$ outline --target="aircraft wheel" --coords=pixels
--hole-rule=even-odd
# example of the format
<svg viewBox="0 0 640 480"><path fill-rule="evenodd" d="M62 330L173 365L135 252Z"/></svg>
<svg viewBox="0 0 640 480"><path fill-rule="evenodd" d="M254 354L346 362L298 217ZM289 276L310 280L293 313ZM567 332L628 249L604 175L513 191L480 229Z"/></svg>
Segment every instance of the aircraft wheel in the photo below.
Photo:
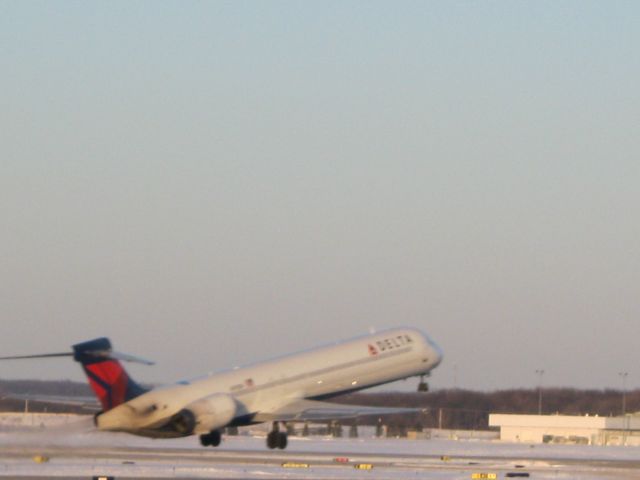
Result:
<svg viewBox="0 0 640 480"><path fill-rule="evenodd" d="M216 447L220 445L221 441L221 434L218 430L214 430L208 434L200 435L200 442L202 446L209 446Z"/></svg>
<svg viewBox="0 0 640 480"><path fill-rule="evenodd" d="M288 443L288 441L287 434L283 432L278 432L277 437L277 447L280 449L285 449Z"/></svg>
<svg viewBox="0 0 640 480"><path fill-rule="evenodd" d="M279 432L273 431L271 431L267 436L267 447L270 449L274 449L278 446L278 442Z"/></svg>
<svg viewBox="0 0 640 480"><path fill-rule="evenodd" d="M216 447L220 445L222 437L222 436L220 432L221 431L215 430L210 433L210 442L211 446Z"/></svg>
<svg viewBox="0 0 640 480"><path fill-rule="evenodd" d="M429 391L429 387L428 383L424 380L425 375L420 375L420 381L418 385L417 391L420 392L427 392Z"/></svg>
<svg viewBox="0 0 640 480"><path fill-rule="evenodd" d="M209 435L200 435L200 441L201 445L205 447L211 445Z"/></svg>

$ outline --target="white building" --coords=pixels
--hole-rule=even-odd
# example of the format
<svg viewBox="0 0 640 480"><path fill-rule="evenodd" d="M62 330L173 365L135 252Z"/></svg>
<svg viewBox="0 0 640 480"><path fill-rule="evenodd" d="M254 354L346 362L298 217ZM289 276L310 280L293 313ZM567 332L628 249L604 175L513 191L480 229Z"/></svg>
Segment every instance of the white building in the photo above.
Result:
<svg viewBox="0 0 640 480"><path fill-rule="evenodd" d="M597 445L631 445L640 446L640 416L630 415L623 417L578 416L560 415L529 415L489 414L489 427L500 427L500 439L509 442L542 443L577 443Z"/></svg>

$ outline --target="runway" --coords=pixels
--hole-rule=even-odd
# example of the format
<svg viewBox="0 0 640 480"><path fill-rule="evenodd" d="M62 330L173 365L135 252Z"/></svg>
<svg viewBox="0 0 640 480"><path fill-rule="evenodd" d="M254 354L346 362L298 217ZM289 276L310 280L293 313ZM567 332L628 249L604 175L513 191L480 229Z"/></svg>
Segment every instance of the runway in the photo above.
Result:
<svg viewBox="0 0 640 480"><path fill-rule="evenodd" d="M640 450L632 447L607 447L511 444L483 441L376 439L291 438L288 450L266 450L264 438L247 436L227 437L219 448L203 448L192 438L166 441L145 439L122 434L67 431L7 432L0 433L0 478L40 479L53 478L85 479L102 476L118 479L148 479L171 478L188 480L205 478L228 479L286 478L291 479L423 479L528 478L542 479L627 480L638 478Z"/></svg>
<svg viewBox="0 0 640 480"><path fill-rule="evenodd" d="M526 473L531 478L636 479L640 461L633 459L544 458L526 458L519 454L511 454L496 446L484 444L485 454L463 455L414 454L401 452L407 441L397 440L393 451L385 454L350 451L348 442L341 441L336 444L322 442L322 448L340 447L339 451L312 452L296 451L294 440L291 451L254 450L244 445L242 449L223 448L218 450L194 448L144 448L93 446L71 448L46 446L3 446L0 456L0 477L9 478L91 478L95 476L112 476L119 479L171 478L188 479L204 478L233 479L250 479L270 477L295 479L324 478L336 479L361 477L381 479L415 478L444 479L469 479L475 474L485 474L487 478L524 478ZM48 460L39 464L33 459Z"/></svg>

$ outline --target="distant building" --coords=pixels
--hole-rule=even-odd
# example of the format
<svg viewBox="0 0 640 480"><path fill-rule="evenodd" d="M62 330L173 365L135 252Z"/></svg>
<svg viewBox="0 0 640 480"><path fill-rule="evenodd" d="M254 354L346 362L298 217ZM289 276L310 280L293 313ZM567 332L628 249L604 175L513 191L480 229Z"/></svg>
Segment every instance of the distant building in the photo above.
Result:
<svg viewBox="0 0 640 480"><path fill-rule="evenodd" d="M489 414L489 427L500 427L500 440L511 442L538 443L557 443L603 445L629 445L640 446L640 416L632 415L621 417L580 416L558 415L527 415Z"/></svg>

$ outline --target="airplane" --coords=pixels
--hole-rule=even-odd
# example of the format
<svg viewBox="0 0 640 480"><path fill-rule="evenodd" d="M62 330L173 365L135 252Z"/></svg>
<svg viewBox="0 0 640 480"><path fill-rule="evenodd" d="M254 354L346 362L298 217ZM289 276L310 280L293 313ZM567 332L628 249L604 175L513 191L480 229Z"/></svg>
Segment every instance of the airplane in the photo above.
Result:
<svg viewBox="0 0 640 480"><path fill-rule="evenodd" d="M288 442L286 428L280 431L280 425L289 422L326 421L372 415L416 412L416 409L377 407L337 404L323 401L339 395L372 387L415 376L421 377L419 391L427 390L423 378L439 365L443 357L441 348L425 334L414 328L396 328L347 340L333 344L210 375L200 379L149 389L135 382L122 367L120 360L148 364L153 362L114 351L109 338L98 338L73 345L72 352L0 357L4 360L71 356L80 363L102 408L93 419L98 430L124 432L154 438L171 438L198 435L202 446L218 446L221 442L221 430L226 427L272 422L272 427L267 437L267 448L285 449Z"/></svg>

